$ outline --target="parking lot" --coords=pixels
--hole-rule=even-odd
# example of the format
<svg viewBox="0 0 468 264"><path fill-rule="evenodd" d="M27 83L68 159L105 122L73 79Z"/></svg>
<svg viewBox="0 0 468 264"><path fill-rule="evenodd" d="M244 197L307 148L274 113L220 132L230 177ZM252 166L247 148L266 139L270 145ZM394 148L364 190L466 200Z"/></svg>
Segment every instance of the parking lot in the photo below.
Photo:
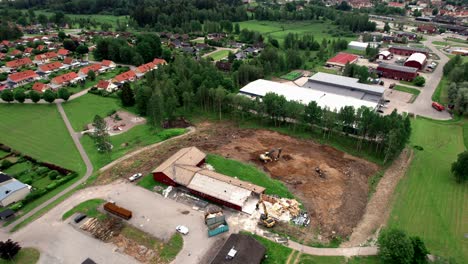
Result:
<svg viewBox="0 0 468 264"><path fill-rule="evenodd" d="M135 259L118 252L116 246L104 243L88 235L69 224L73 219L61 220L63 213L82 202L94 198L100 198L114 201L119 205L133 211L133 217L129 222L136 227L162 240L168 240L175 231L175 227L182 224L190 228L190 233L184 237L184 244L183 248L173 263L200 263L208 251L217 243L228 235L227 233L208 239L206 226L203 221L203 213L188 206L169 199L165 199L160 195L126 182L118 181L108 185L87 188L76 193L71 197L47 213L42 217L12 235L4 233L0 234L2 240L9 238L19 242L23 247L35 247L41 251L41 257L38 263L50 264L61 263L80 263L89 257L98 263L139 263Z"/></svg>

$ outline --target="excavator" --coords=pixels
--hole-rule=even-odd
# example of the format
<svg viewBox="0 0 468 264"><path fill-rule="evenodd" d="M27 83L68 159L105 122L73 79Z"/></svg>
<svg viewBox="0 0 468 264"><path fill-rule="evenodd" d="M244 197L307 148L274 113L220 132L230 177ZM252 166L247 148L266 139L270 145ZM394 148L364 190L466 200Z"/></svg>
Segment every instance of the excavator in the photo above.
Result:
<svg viewBox="0 0 468 264"><path fill-rule="evenodd" d="M270 228L274 227L276 225L276 221L270 216L269 217L267 209L266 207L263 201L264 200L262 200L258 202L261 203L263 207L263 211L264 213L260 215L261 225L262 223L265 227Z"/></svg>
<svg viewBox="0 0 468 264"><path fill-rule="evenodd" d="M281 156L282 148L277 148L279 149L273 149L267 152L263 153L259 155L259 159L265 163L279 160L280 156ZM278 152L278 153L276 157L274 157L274 154L277 150Z"/></svg>

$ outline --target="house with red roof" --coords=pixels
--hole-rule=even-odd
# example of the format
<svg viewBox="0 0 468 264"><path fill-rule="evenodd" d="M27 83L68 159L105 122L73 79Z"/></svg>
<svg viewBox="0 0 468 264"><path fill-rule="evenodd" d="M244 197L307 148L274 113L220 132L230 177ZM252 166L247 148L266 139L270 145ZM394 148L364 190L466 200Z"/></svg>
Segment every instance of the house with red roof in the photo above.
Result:
<svg viewBox="0 0 468 264"><path fill-rule="evenodd" d="M67 56L69 55L70 51L66 49L62 48L63 49L59 49L57 53L60 58L63 59Z"/></svg>
<svg viewBox="0 0 468 264"><path fill-rule="evenodd" d="M330 66L342 68L348 63L353 64L351 63L356 63L358 60L359 56L353 54L345 53L338 53L336 56L328 60L326 63L327 66Z"/></svg>
<svg viewBox="0 0 468 264"><path fill-rule="evenodd" d="M394 2L389 2L388 5L389 7L404 8L405 4L404 6L404 3Z"/></svg>
<svg viewBox="0 0 468 264"><path fill-rule="evenodd" d="M78 61L71 57L66 57L65 59L64 57L63 63L65 67L70 69L71 68L75 68L81 65L80 64Z"/></svg>
<svg viewBox="0 0 468 264"><path fill-rule="evenodd" d="M137 76L134 71L130 70L126 72L125 72L114 77L113 82L115 83L122 84L126 82L132 82L136 80L137 78Z"/></svg>
<svg viewBox="0 0 468 264"><path fill-rule="evenodd" d="M58 58L58 54L55 52L48 52L46 53L40 54L35 56L34 60L36 64L46 63L50 62L50 61Z"/></svg>
<svg viewBox="0 0 468 264"><path fill-rule="evenodd" d="M165 59L155 58L153 61L153 62L156 66L161 65L167 65L167 63Z"/></svg>
<svg viewBox="0 0 468 264"><path fill-rule="evenodd" d="M50 83L52 88L58 88L69 84L78 82L79 81L84 79L84 77L80 77L77 73L73 72L71 72L56 77L52 79Z"/></svg>
<svg viewBox="0 0 468 264"><path fill-rule="evenodd" d="M34 49L30 47L26 48L24 51L24 55L26 56L30 56L32 53Z"/></svg>
<svg viewBox="0 0 468 264"><path fill-rule="evenodd" d="M64 65L60 62L56 61L56 62L49 63L47 64L43 64L38 67L38 72L41 73L48 74L58 70L64 67Z"/></svg>
<svg viewBox="0 0 468 264"><path fill-rule="evenodd" d="M23 71L14 73L8 75L7 81L10 85L12 87L25 84L36 80L39 78L39 75L35 72L31 70L25 70L27 71Z"/></svg>
<svg viewBox="0 0 468 264"><path fill-rule="evenodd" d="M0 53L0 60L3 60L6 56L6 54L4 53Z"/></svg>
<svg viewBox="0 0 468 264"><path fill-rule="evenodd" d="M45 92L48 88L49 90L49 86L50 85L46 84L40 82L36 82L36 84L35 82L32 88L32 90L34 90L41 93Z"/></svg>
<svg viewBox="0 0 468 264"><path fill-rule="evenodd" d="M140 77L146 73L150 71L155 70L157 67L157 65L152 62L151 62L141 65L134 70L138 77Z"/></svg>
<svg viewBox="0 0 468 264"><path fill-rule="evenodd" d="M87 66L80 69L79 72L78 72L80 76L88 76L89 71L94 71L96 75L99 74L102 67L102 65L100 64L94 64Z"/></svg>
<svg viewBox="0 0 468 264"><path fill-rule="evenodd" d="M108 92L113 92L117 90L118 88L117 86L110 81L104 80L100 80L96 86L97 89L102 90L106 90Z"/></svg>
<svg viewBox="0 0 468 264"><path fill-rule="evenodd" d="M108 68L112 68L112 69L116 67L117 66L116 63L112 62L114 61L108 60L102 60L102 63L101 61L102 66Z"/></svg>
<svg viewBox="0 0 468 264"><path fill-rule="evenodd" d="M16 49L12 51L11 50L10 56L12 59L18 56L20 56L24 53L21 51Z"/></svg>
<svg viewBox="0 0 468 264"><path fill-rule="evenodd" d="M45 49L45 46L43 45L39 45L35 48L39 51L41 51Z"/></svg>
<svg viewBox="0 0 468 264"><path fill-rule="evenodd" d="M12 44L11 42L7 40L3 40L1 43L1 45L3 45L9 47L13 46L13 42Z"/></svg>
<svg viewBox="0 0 468 264"><path fill-rule="evenodd" d="M7 62L6 63L6 67L12 68L15 69L19 68L24 66L33 65L33 62L28 58L23 58L15 60Z"/></svg>

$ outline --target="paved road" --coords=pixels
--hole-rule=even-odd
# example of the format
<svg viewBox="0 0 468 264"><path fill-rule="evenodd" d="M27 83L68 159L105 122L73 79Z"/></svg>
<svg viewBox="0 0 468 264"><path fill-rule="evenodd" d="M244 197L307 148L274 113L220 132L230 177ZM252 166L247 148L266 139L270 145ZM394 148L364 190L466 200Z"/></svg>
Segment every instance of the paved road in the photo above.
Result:
<svg viewBox="0 0 468 264"><path fill-rule="evenodd" d="M425 46L432 50L440 58L438 67L434 71L433 73L427 75L426 84L417 98L412 104L408 104L404 107L397 110L404 111L431 118L441 120L446 120L451 119L450 115L447 111L439 112L432 108L432 96L438 85L443 75L443 66L448 62L449 58L444 54L437 49L432 43L431 41L440 40L438 36L426 36L427 40L422 42Z"/></svg>
<svg viewBox="0 0 468 264"><path fill-rule="evenodd" d="M86 166L86 171L85 175L76 182L56 195L52 198L43 203L13 222L7 227L6 226L6 231L10 231L14 226L20 223L40 210L47 206L79 185L88 179L92 175L93 171L93 167L91 162L79 140L79 134L74 131L68 118L60 102L58 102L57 105L58 110L62 118L66 125L68 131L73 140L75 145L78 150L81 157Z"/></svg>

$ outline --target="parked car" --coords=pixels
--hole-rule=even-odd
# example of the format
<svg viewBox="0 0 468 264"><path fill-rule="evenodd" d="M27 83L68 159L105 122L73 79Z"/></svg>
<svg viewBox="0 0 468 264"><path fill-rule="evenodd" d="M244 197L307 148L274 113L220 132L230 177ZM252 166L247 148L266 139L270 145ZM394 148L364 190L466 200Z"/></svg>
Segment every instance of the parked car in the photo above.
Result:
<svg viewBox="0 0 468 264"><path fill-rule="evenodd" d="M389 89L393 89L396 85L397 84L393 83L389 85Z"/></svg>
<svg viewBox="0 0 468 264"><path fill-rule="evenodd" d="M137 173L135 174L130 177L129 176L129 181L132 182L142 177L142 173Z"/></svg>
<svg viewBox="0 0 468 264"><path fill-rule="evenodd" d="M79 214L74 218L74 222L77 223L81 222L83 219L87 217L87 215L85 214Z"/></svg>
<svg viewBox="0 0 468 264"><path fill-rule="evenodd" d="M181 225L179 225L176 227L176 231L184 235L187 235L189 233L189 229L185 226Z"/></svg>
<svg viewBox="0 0 468 264"><path fill-rule="evenodd" d="M442 111L445 110L445 107L442 105L436 102L433 102L432 105L432 107L438 111Z"/></svg>

